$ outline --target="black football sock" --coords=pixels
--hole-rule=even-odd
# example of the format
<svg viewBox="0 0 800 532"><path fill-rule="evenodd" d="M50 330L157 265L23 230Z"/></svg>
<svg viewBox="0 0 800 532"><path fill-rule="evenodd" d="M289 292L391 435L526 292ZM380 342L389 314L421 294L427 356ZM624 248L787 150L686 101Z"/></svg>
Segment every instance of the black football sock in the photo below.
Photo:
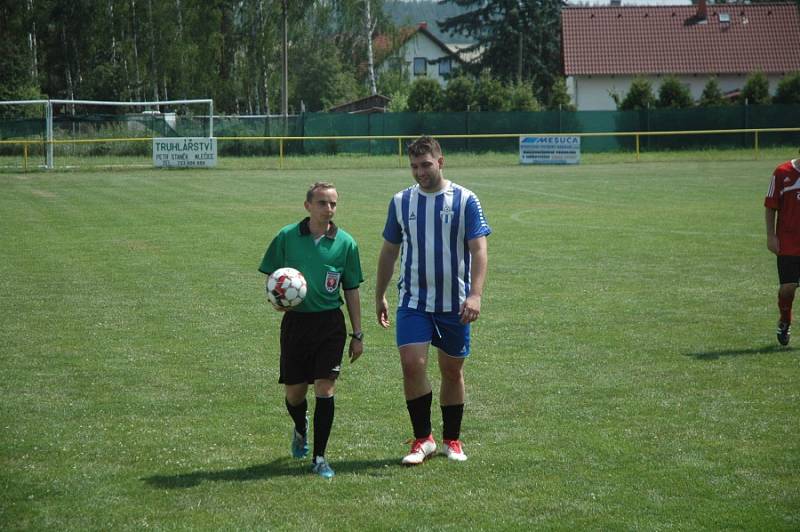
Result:
<svg viewBox="0 0 800 532"><path fill-rule="evenodd" d="M285 401L286 407L294 423L296 431L305 437L307 430L306 424L307 402L305 398L300 404L292 406L286 399Z"/></svg>
<svg viewBox="0 0 800 532"><path fill-rule="evenodd" d="M453 405L441 406L442 417L443 421L443 439L450 440L458 440L460 437L460 431L464 408L464 404L457 405Z"/></svg>
<svg viewBox="0 0 800 532"><path fill-rule="evenodd" d="M790 324L792 320L792 308L793 304L794 294L792 294L788 297L782 297L779 293L778 302L778 306L780 313L780 321L784 323Z"/></svg>
<svg viewBox="0 0 800 532"><path fill-rule="evenodd" d="M333 423L335 409L334 396L329 397L316 397L314 416L313 425L314 423L314 440L313 457L319 456L324 457L328 440L330 435Z"/></svg>
<svg viewBox="0 0 800 532"><path fill-rule="evenodd" d="M432 392L414 399L406 401L408 410L411 420L415 439L425 438L431 434L431 414Z"/></svg>

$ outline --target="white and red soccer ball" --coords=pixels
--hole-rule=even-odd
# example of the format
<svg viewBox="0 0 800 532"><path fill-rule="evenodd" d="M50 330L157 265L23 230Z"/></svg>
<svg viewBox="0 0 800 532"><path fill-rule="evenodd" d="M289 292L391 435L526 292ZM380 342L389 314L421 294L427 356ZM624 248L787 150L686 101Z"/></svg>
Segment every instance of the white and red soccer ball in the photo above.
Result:
<svg viewBox="0 0 800 532"><path fill-rule="evenodd" d="M268 300L276 307L281 308L290 308L295 307L303 301L306 295L307 289L306 281L302 273L295 269L288 267L284 267L273 272L268 278L266 286L266 292Z"/></svg>

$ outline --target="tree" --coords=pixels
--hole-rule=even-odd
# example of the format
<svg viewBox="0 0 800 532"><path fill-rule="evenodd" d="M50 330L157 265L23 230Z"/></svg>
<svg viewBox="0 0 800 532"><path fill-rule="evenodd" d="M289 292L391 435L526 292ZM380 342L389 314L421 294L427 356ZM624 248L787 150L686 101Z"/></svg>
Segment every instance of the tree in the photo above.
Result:
<svg viewBox="0 0 800 532"><path fill-rule="evenodd" d="M501 81L492 77L488 69L482 72L476 87L476 103L479 111L507 111L510 105L508 89Z"/></svg>
<svg viewBox="0 0 800 532"><path fill-rule="evenodd" d="M474 110L476 106L476 99L475 94L476 88L474 78L461 74L449 81L447 86L444 91L444 110L456 112Z"/></svg>
<svg viewBox="0 0 800 532"><path fill-rule="evenodd" d="M551 95L550 104L548 105L548 109L553 110L559 110L571 112L576 111L576 107L572 102L566 86L566 80L562 77L558 77L554 83Z"/></svg>
<svg viewBox="0 0 800 532"><path fill-rule="evenodd" d="M6 1L0 4L0 27L5 35L0 40L0 80L0 100L11 100L35 98L39 93L37 79L37 71L35 65L35 57L27 46L28 39L10 37L14 34L20 37L29 32L32 22L29 11L12 7Z"/></svg>
<svg viewBox="0 0 800 532"><path fill-rule="evenodd" d="M423 77L415 80L411 87L407 102L409 111L416 112L429 112L440 111L442 107L443 96L441 87L438 82L432 79Z"/></svg>
<svg viewBox="0 0 800 532"><path fill-rule="evenodd" d="M533 112L541 110L541 105L534 95L533 88L530 84L522 83L514 83L508 88L509 96L509 104L508 106L510 111L529 111Z"/></svg>
<svg viewBox="0 0 800 532"><path fill-rule="evenodd" d="M564 0L442 0L441 1L472 9L461 14L449 18L439 23L441 29L450 33L469 35L476 42L466 51L484 50L477 63L471 71L476 73L488 68L496 78L505 82L530 82L537 88L537 97L548 102L551 88L561 68L561 32L560 15Z"/></svg>
<svg viewBox="0 0 800 532"><path fill-rule="evenodd" d="M749 105L759 105L768 104L770 100L769 91L769 85L768 80L765 74L761 72L753 72L747 77L739 98L741 103L745 103Z"/></svg>
<svg viewBox="0 0 800 532"><path fill-rule="evenodd" d="M800 104L800 72L795 72L786 75L779 81L773 101L774 103L781 104Z"/></svg>
<svg viewBox="0 0 800 532"><path fill-rule="evenodd" d="M270 103L279 100L282 77L282 2L273 0L17 0L0 2L0 96L13 97L43 93L52 98L115 100L150 100L214 98L216 111L224 113L270 113L278 110ZM289 71L290 99L294 108L299 110L301 100L319 106L365 93L361 81L368 77L368 17L379 32L391 28L382 12L383 0L293 0L287 3L289 55L293 60ZM331 65L324 64L325 55L331 56ZM307 57L318 73L304 63Z"/></svg>
<svg viewBox="0 0 800 532"><path fill-rule="evenodd" d="M704 107L726 106L730 103L721 90L716 77L711 77L705 85L697 106Z"/></svg>
<svg viewBox="0 0 800 532"><path fill-rule="evenodd" d="M650 81L644 78L638 77L633 79L630 89L622 100L618 104L619 110L635 110L646 109L654 106L655 102L655 97L652 90L652 85Z"/></svg>
<svg viewBox="0 0 800 532"><path fill-rule="evenodd" d="M683 84L676 76L671 75L665 77L659 89L659 94L656 106L662 108L685 108L692 107L694 103L688 86Z"/></svg>

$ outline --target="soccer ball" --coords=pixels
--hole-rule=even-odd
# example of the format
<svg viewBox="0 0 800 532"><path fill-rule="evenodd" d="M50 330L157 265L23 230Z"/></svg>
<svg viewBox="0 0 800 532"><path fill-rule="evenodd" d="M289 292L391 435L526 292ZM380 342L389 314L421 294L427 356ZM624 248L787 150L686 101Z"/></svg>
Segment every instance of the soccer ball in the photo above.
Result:
<svg viewBox="0 0 800 532"><path fill-rule="evenodd" d="M288 308L295 307L303 301L306 295L307 289L306 281L302 273L293 268L285 267L274 271L269 277L266 284L266 292L268 300L276 307L283 308Z"/></svg>

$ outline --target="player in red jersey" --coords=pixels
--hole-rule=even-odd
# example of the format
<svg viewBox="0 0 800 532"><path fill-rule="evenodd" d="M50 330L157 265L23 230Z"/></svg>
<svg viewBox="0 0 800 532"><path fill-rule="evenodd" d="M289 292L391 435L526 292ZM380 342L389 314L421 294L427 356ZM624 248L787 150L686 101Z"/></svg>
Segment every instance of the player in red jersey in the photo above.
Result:
<svg viewBox="0 0 800 532"><path fill-rule="evenodd" d="M790 327L792 316L792 305L800 276L800 159L794 159L778 166L774 171L768 192L764 202L768 249L777 256L777 264L779 280L778 303L780 314L777 331L777 339L781 345L788 345L790 338Z"/></svg>

